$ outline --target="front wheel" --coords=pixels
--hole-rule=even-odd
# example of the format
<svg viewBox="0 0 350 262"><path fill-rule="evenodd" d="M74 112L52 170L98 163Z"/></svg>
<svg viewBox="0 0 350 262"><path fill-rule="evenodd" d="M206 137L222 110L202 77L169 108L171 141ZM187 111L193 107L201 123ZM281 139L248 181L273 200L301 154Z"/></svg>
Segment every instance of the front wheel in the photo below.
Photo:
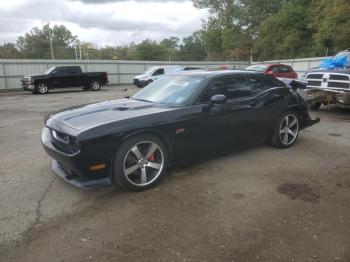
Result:
<svg viewBox="0 0 350 262"><path fill-rule="evenodd" d="M273 135L271 139L271 144L276 147L281 148L287 148L292 146L295 142L299 134L300 128L299 119L296 113L292 112L287 112L283 114L282 115L279 120L275 127Z"/></svg>
<svg viewBox="0 0 350 262"><path fill-rule="evenodd" d="M45 83L38 83L35 87L35 93L41 94L45 94L48 93L49 89L47 84Z"/></svg>
<svg viewBox="0 0 350 262"><path fill-rule="evenodd" d="M149 134L144 134L129 139L121 145L115 156L114 163L113 176L115 181L120 187L136 191L142 191L151 188L159 183L166 170L168 162L168 155L167 150L163 142L156 136Z"/></svg>

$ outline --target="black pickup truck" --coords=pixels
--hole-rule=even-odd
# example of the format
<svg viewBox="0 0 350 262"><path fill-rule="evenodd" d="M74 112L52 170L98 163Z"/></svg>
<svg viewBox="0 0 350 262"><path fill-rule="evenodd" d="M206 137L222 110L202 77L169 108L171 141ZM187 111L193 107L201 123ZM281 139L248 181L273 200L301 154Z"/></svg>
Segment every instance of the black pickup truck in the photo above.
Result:
<svg viewBox="0 0 350 262"><path fill-rule="evenodd" d="M49 69L45 72L43 74L37 75L26 76L21 79L22 84L22 88L27 91L31 91L34 93L42 94L46 94L50 89L60 88L75 87L81 87L85 90L91 90L96 91L100 90L102 85L108 84L108 76L107 72L93 72L83 73L80 66L62 66L60 67L54 67Z"/></svg>

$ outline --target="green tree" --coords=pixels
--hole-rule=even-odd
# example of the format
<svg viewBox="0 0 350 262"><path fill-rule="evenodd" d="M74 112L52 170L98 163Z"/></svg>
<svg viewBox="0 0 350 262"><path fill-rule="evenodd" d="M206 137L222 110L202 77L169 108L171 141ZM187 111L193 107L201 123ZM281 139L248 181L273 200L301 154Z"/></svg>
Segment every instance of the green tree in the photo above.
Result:
<svg viewBox="0 0 350 262"><path fill-rule="evenodd" d="M0 45L0 59L16 59L21 58L21 55L19 51L16 47L15 44L11 43L5 43L2 45Z"/></svg>
<svg viewBox="0 0 350 262"><path fill-rule="evenodd" d="M155 41L149 40L151 39L147 39L140 43L141 44L136 45L136 53L137 59L144 60L166 60L167 55L167 51L165 47Z"/></svg>
<svg viewBox="0 0 350 262"><path fill-rule="evenodd" d="M62 25L56 25L52 28L49 27L49 24L45 24L41 29L37 27L32 28L31 31L23 36L18 37L17 42L17 46L25 58L40 59L47 59L51 58L50 43L50 38L51 36L55 58L60 59L71 59L75 58L75 54L73 46L76 41L77 41L77 37L72 35L71 31Z"/></svg>
<svg viewBox="0 0 350 262"><path fill-rule="evenodd" d="M315 42L315 54L318 55L332 54L350 47L350 5L348 0L335 0L331 1L323 0L312 0L312 22L311 26L314 31L313 39Z"/></svg>
<svg viewBox="0 0 350 262"><path fill-rule="evenodd" d="M308 0L296 0L294 1L286 1L280 10L266 19L260 26L257 39L255 43L254 49L258 59L262 60L304 57L312 54L313 44L312 38L313 32L309 25L311 20L310 12L311 10L311 2Z"/></svg>
<svg viewBox="0 0 350 262"><path fill-rule="evenodd" d="M183 44L180 45L179 50L178 56L179 60L188 61L200 61L205 60L206 56L205 45L204 43L203 32L199 31L195 32L190 36L186 37L185 36L182 40Z"/></svg>

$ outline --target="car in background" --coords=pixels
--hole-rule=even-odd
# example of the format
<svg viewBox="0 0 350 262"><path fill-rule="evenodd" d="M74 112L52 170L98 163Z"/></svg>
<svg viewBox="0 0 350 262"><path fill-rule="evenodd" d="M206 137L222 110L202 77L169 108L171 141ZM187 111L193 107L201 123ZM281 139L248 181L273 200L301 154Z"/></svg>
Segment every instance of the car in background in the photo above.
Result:
<svg viewBox="0 0 350 262"><path fill-rule="evenodd" d="M291 66L283 64L255 64L245 69L260 72L280 78L297 79L298 79L298 76Z"/></svg>
<svg viewBox="0 0 350 262"><path fill-rule="evenodd" d="M123 188L138 191L145 190L158 184L169 166L192 160L206 158L212 154L226 152L269 142L277 148L288 148L294 144L301 130L317 123L320 119L312 120L308 113L308 105L293 87L265 74L245 70L199 71L178 72L167 75L149 85L130 98L78 106L53 113L46 118L41 140L45 150L51 157L51 169L55 174L69 183L82 188L110 185L114 183Z"/></svg>
<svg viewBox="0 0 350 262"><path fill-rule="evenodd" d="M198 70L202 69L202 68L194 66L186 66L188 67L180 66L155 66L157 67L152 67L147 70L147 71L140 75L135 76L133 81L134 85L138 86L139 87L144 87L153 82L157 80L167 74L176 72L194 70Z"/></svg>
<svg viewBox="0 0 350 262"><path fill-rule="evenodd" d="M36 75L24 76L21 80L22 85L22 89L26 91L31 91L38 94L46 94L51 89L59 88L78 87L83 87L84 90L88 90L97 91L101 89L101 86L107 84L109 81L107 72L93 72L83 73L80 66L62 66L58 67L54 67L50 68L42 74Z"/></svg>
<svg viewBox="0 0 350 262"><path fill-rule="evenodd" d="M306 91L307 99L310 105L310 110L318 110L323 105L329 105L334 104L344 108L350 108L350 49L338 53L335 57L325 59L320 65L319 67L311 69L306 75L305 78L308 88Z"/></svg>

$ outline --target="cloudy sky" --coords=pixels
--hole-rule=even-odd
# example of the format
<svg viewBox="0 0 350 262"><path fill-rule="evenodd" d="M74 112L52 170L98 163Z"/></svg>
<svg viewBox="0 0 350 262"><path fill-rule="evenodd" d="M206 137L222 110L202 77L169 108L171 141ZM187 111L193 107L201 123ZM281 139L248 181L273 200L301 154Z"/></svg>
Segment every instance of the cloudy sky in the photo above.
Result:
<svg viewBox="0 0 350 262"><path fill-rule="evenodd" d="M147 38L158 40L172 36L185 36L200 28L201 24L201 20L206 18L207 14L205 10L199 10L194 8L190 0L0 0L0 43L9 42L15 42L18 36L27 32L34 26L41 26L49 21L51 25L58 24L62 24L66 26L83 41L93 42L100 45L121 45L133 42L137 43Z"/></svg>

